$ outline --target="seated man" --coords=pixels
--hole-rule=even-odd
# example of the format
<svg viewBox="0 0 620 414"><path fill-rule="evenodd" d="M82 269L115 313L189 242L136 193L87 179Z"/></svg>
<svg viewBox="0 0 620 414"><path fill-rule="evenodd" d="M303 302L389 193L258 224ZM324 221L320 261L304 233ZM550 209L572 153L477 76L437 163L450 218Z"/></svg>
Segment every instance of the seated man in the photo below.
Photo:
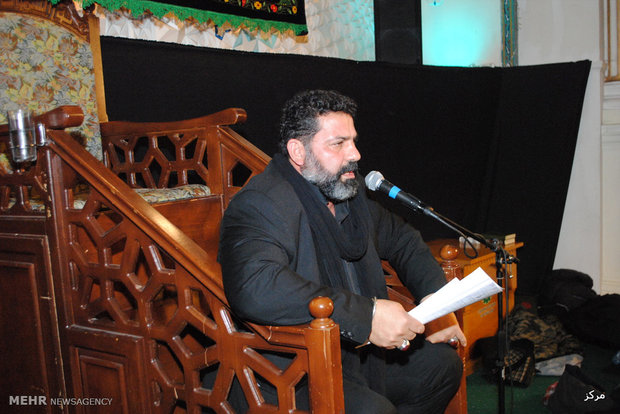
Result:
<svg viewBox="0 0 620 414"><path fill-rule="evenodd" d="M347 413L442 413L459 386L462 370L461 362L455 351L446 342L455 336L464 344L465 338L457 323L424 339L424 325L410 316L399 303L389 300L380 259L387 259L416 298L425 298L446 284L443 272L419 234L401 219L367 198L363 180L356 171L360 154L356 147L357 134L353 123L357 107L353 100L334 91L315 90L300 93L287 102L282 111L280 153L276 154L263 173L255 177L234 197L226 211L222 222L219 258L222 267L225 292L234 311L242 317L261 324L284 325L307 323L312 319L307 306L314 297L325 296L334 301L333 320L340 325L345 406Z"/></svg>

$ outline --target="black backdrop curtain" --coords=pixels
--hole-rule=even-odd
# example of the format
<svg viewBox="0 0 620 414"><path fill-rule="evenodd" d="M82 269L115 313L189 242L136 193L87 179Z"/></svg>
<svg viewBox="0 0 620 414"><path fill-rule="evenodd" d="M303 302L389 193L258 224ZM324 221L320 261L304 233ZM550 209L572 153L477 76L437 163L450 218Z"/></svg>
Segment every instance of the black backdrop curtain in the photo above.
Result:
<svg viewBox="0 0 620 414"><path fill-rule="evenodd" d="M279 109L285 100L299 90L315 88L336 89L356 99L361 109L356 123L362 160L360 164L362 174L375 170L381 171L387 179L431 205L440 213L474 231L516 232L518 239L527 243L519 252L519 291L530 294L537 293L542 277L552 270L569 180L590 62L586 61L514 68L461 68L403 65L292 55L241 52L103 37L102 52L108 114L111 120L161 121L196 117L230 107L242 107L248 112L248 121L235 129L271 156L276 149ZM379 199L417 227L427 240L455 235L442 226L378 195Z"/></svg>

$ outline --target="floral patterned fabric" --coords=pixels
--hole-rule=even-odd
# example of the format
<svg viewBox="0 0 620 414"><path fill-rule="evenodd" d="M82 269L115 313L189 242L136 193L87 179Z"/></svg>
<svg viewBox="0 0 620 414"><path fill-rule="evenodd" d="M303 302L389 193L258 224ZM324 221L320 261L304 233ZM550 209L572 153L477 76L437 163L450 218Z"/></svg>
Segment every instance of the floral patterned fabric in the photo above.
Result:
<svg viewBox="0 0 620 414"><path fill-rule="evenodd" d="M1 12L0 17L0 112L0 124L6 123L6 112L11 109L25 108L37 114L45 112L62 105L79 105L84 112L85 120L81 126L70 130L71 134L80 138L89 152L101 160L102 156L101 139L97 114L92 53L89 44L76 37L70 32L43 19L9 12ZM0 164L8 161L6 157L0 157Z"/></svg>
<svg viewBox="0 0 620 414"><path fill-rule="evenodd" d="M43 113L62 105L80 105L86 118L80 127L68 130L71 134L82 141L88 151L101 161L102 147L96 106L95 83L92 52L89 45L68 31L45 20L36 17L7 12L0 12L0 93L0 125L7 122L6 114L9 109L25 108L36 114ZM158 203L202 197L210 195L210 190L206 185L194 184L167 189L135 189L148 203ZM5 144L0 144L0 173L9 174L13 171ZM73 208L82 209L88 197L88 191L76 189ZM33 210L43 212L44 206L41 200L32 194L30 203Z"/></svg>
<svg viewBox="0 0 620 414"><path fill-rule="evenodd" d="M189 199L207 196L211 194L209 187L205 185L197 184L189 184L187 185L171 188L158 189L146 188L139 188L134 190L144 199L151 204L180 200Z"/></svg>
<svg viewBox="0 0 620 414"><path fill-rule="evenodd" d="M150 204L154 204L166 202L182 200L208 196L211 194L209 186L198 184L189 184L173 188L156 189L144 188L134 189L141 197ZM88 190L86 187L84 191L79 191L74 194L74 203L73 208L82 210L88 198ZM29 203L34 211L43 212L45 209L43 202L37 198L32 198ZM14 205L15 201L13 198L9 203L9 209Z"/></svg>

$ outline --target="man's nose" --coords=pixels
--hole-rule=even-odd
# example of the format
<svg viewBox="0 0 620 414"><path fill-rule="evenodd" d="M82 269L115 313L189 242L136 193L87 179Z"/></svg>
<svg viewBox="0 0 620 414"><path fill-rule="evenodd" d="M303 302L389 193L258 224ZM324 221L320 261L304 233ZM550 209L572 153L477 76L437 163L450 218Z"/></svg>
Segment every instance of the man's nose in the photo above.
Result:
<svg viewBox="0 0 620 414"><path fill-rule="evenodd" d="M356 146L354 142L352 141L348 147L347 157L348 161L353 161L357 162L361 159L361 155Z"/></svg>

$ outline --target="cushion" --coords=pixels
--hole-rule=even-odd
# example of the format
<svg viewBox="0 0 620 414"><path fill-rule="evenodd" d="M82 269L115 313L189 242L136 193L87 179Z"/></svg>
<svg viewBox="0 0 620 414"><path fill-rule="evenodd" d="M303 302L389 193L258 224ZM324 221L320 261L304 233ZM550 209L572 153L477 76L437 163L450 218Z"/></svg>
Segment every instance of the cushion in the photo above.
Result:
<svg viewBox="0 0 620 414"><path fill-rule="evenodd" d="M156 189L148 188L142 188L134 189L137 193L150 204L154 204L189 199L208 196L211 194L209 186L200 184L190 184L173 188ZM89 192L85 191L79 191L74 194L74 209L82 209L87 201ZM45 207L42 201L37 198L32 198L29 203L34 211L44 212ZM8 204L10 209L14 204L16 200L12 199Z"/></svg>

